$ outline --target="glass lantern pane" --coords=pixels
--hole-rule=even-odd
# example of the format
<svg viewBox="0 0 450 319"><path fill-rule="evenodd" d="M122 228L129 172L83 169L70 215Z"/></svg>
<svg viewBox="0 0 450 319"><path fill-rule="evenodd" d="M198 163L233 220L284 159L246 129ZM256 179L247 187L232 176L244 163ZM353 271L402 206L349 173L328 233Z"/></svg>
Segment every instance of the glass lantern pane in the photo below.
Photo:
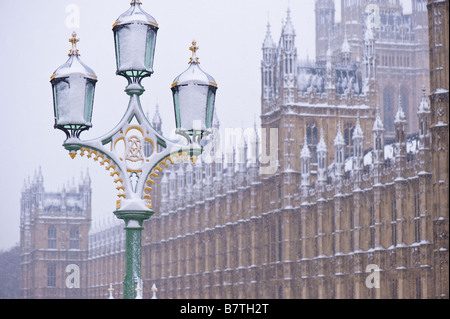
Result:
<svg viewBox="0 0 450 319"><path fill-rule="evenodd" d="M54 85L55 111L56 119L56 124L58 124L61 118L64 119L67 115L68 111L68 107L65 105L68 103L69 95L69 83L64 79L59 81Z"/></svg>
<svg viewBox="0 0 450 319"><path fill-rule="evenodd" d="M207 107L206 120L206 128L211 128L212 126L213 117L214 111L215 91L215 89L211 88L209 88L208 95Z"/></svg>
<svg viewBox="0 0 450 319"><path fill-rule="evenodd" d="M55 83L53 86L53 98L54 108L54 112L55 124L57 124L58 120L58 115L57 98L57 92Z"/></svg>
<svg viewBox="0 0 450 319"><path fill-rule="evenodd" d="M153 61L155 46L155 32L149 25L147 33L147 45L145 61L145 65L148 70L152 70L153 66Z"/></svg>
<svg viewBox="0 0 450 319"><path fill-rule="evenodd" d="M120 66L120 52L119 48L120 46L119 37L119 33L117 32L115 32L115 44L116 56L116 60L117 70L119 70Z"/></svg>
<svg viewBox="0 0 450 319"><path fill-rule="evenodd" d="M179 128L181 127L180 114L179 95L178 89L174 87L173 92L173 98L175 117L176 123L176 127Z"/></svg>
<svg viewBox="0 0 450 319"><path fill-rule="evenodd" d="M94 84L90 81L88 80L86 84L86 91L85 110L84 119L86 123L91 123L91 119L93 107L94 93Z"/></svg>

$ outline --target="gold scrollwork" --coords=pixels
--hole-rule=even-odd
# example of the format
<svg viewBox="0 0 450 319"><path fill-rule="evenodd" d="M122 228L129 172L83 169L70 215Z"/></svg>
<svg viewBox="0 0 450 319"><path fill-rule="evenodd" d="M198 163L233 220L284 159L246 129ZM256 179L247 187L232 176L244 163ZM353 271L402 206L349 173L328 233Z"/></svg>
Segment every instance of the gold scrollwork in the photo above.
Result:
<svg viewBox="0 0 450 319"><path fill-rule="evenodd" d="M197 156L191 156L186 152L181 152L172 154L171 154L164 158L156 165L154 167L147 177L147 179L144 184L145 186L143 193L144 193L142 199L144 199L148 208L152 210L151 192L153 188L152 185L154 185L156 180L159 176L164 170L164 169L169 167L169 164L173 164L178 163L183 161L187 161L190 159L194 164L197 159Z"/></svg>
<svg viewBox="0 0 450 319"><path fill-rule="evenodd" d="M85 156L92 159L97 162L107 170L114 179L114 183L119 184L116 188L119 192L117 196L121 198L126 198L125 192L125 188L123 180L120 172L115 165L111 164L111 159L107 158L107 156L98 152L97 150L94 150L87 147L82 147L80 150L80 155L81 157ZM118 204L120 209L120 198L117 204Z"/></svg>

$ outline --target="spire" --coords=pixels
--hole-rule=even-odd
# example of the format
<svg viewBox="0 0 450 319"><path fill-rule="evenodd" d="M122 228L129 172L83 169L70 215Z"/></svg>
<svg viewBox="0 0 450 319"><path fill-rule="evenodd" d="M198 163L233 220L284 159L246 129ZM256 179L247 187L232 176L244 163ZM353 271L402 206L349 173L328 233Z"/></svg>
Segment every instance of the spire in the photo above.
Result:
<svg viewBox="0 0 450 319"><path fill-rule="evenodd" d="M350 54L351 52L350 46L347 38L347 32L345 27L344 39L341 47L341 51L344 55L346 53Z"/></svg>
<svg viewBox="0 0 450 319"><path fill-rule="evenodd" d="M310 168L311 170L310 164L311 154L307 144L307 136L305 132L303 148L300 155L301 161L301 176L302 202L305 202L307 200L309 191L310 183Z"/></svg>
<svg viewBox="0 0 450 319"><path fill-rule="evenodd" d="M331 40L329 37L328 41L327 52L326 51L327 63L327 68L331 67L331 65L333 54L331 47Z"/></svg>
<svg viewBox="0 0 450 319"><path fill-rule="evenodd" d="M323 133L323 129L321 128L319 144L318 142L317 147L317 153L322 152L327 152L327 148L326 144L324 140Z"/></svg>
<svg viewBox="0 0 450 319"><path fill-rule="evenodd" d="M327 179L327 148L326 144L324 140L323 131L321 127L320 138L319 142L317 145L317 180L319 184L319 192L322 192L324 190L323 187L326 183Z"/></svg>
<svg viewBox="0 0 450 319"><path fill-rule="evenodd" d="M397 123L406 122L406 117L403 109L403 105L401 95L399 95L398 100L398 110L395 116L394 123Z"/></svg>
<svg viewBox="0 0 450 319"><path fill-rule="evenodd" d="M422 86L422 94L421 101L419 105L418 112L418 114L424 113L428 113L430 112L430 108L429 104L427 100L426 94L426 90L425 86Z"/></svg>
<svg viewBox="0 0 450 319"><path fill-rule="evenodd" d="M351 50L349 42L348 43L346 28L345 30L344 39L341 48L341 56L342 62L347 63L351 62L350 61L351 54Z"/></svg>
<svg viewBox="0 0 450 319"><path fill-rule="evenodd" d="M155 115L154 113L153 122L155 124L159 124L160 126L162 122L159 111L159 106L157 102L156 106Z"/></svg>
<svg viewBox="0 0 450 319"><path fill-rule="evenodd" d="M394 150L395 158L395 165L397 173L397 180L403 180L403 176L406 163L406 153L407 149L406 144L406 118L405 114L403 110L403 106L402 102L401 95L399 95L398 100L398 110L395 116L394 122L395 130L395 146Z"/></svg>
<svg viewBox="0 0 450 319"><path fill-rule="evenodd" d="M89 172L89 168L86 169L86 174L84 178L85 179L85 183L88 185L92 184L91 183L91 180Z"/></svg>
<svg viewBox="0 0 450 319"><path fill-rule="evenodd" d="M382 120L381 121L380 109L379 105L377 105L376 110L376 118L374 122L372 131L376 132L377 131L384 131L384 128Z"/></svg>
<svg viewBox="0 0 450 319"><path fill-rule="evenodd" d="M311 154L308 146L306 132L304 138L304 143L301 152L300 157L303 158L311 158Z"/></svg>
<svg viewBox="0 0 450 319"><path fill-rule="evenodd" d="M275 48L275 44L272 38L271 33L270 26L271 28L269 21L267 24L267 29L265 38L263 44L263 49L268 48L270 49Z"/></svg>
<svg viewBox="0 0 450 319"><path fill-rule="evenodd" d="M345 143L344 139L342 135L340 122L339 120L337 127L337 132L336 136L334 140L334 146L341 146L345 145Z"/></svg>
<svg viewBox="0 0 450 319"><path fill-rule="evenodd" d="M156 103L156 108L151 124L155 130L158 134L162 135L162 122L161 117L159 111L159 105L160 104ZM148 116L147 114L147 118L149 118Z"/></svg>
<svg viewBox="0 0 450 319"><path fill-rule="evenodd" d="M359 112L357 118L356 125L354 130L352 138L353 142L353 158L354 182L354 190L360 190L360 185L362 180L361 176L363 167L364 167L363 162L363 132L360 125Z"/></svg>
<svg viewBox="0 0 450 319"><path fill-rule="evenodd" d="M354 128L352 139L363 138L363 132L361 127L360 124L359 111L357 117L356 125L355 130Z"/></svg>
<svg viewBox="0 0 450 319"><path fill-rule="evenodd" d="M38 185L42 185L43 183L43 177L41 167L40 165L38 171L36 178L36 181Z"/></svg>
<svg viewBox="0 0 450 319"><path fill-rule="evenodd" d="M293 26L292 23L290 15L290 8L287 9L287 14L286 21L284 24L282 34L284 35L282 36L291 35L295 35L295 31Z"/></svg>

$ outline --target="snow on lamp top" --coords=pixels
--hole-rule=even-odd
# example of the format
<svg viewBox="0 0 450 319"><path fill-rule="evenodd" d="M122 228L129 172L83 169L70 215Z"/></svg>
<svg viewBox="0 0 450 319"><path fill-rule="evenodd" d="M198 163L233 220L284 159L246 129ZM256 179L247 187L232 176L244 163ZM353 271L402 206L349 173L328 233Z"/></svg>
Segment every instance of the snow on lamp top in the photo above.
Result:
<svg viewBox="0 0 450 319"><path fill-rule="evenodd" d="M80 60L79 56L80 56L79 50L77 48L77 44L79 41L76 32L72 32L72 36L68 41L72 43L72 47L68 53L69 59L65 63L55 70L51 77L51 80L58 78L66 77L69 75L77 73L81 74L93 80L97 80L97 77L94 71Z"/></svg>
<svg viewBox="0 0 450 319"><path fill-rule="evenodd" d="M153 16L144 11L141 7L142 2L140 1L132 0L130 3L131 7L127 11L120 15L114 24L113 28L118 25L128 24L134 22L140 22L144 24L150 24L158 28L158 24Z"/></svg>
<svg viewBox="0 0 450 319"><path fill-rule="evenodd" d="M197 56L197 52L199 49L195 40L192 40L192 46L188 49L193 52L191 57L190 57L188 69L175 78L173 82L172 87L178 85L183 85L189 83L202 84L207 85L211 85L217 87L215 79L210 75L202 70L199 65L200 64L199 59Z"/></svg>

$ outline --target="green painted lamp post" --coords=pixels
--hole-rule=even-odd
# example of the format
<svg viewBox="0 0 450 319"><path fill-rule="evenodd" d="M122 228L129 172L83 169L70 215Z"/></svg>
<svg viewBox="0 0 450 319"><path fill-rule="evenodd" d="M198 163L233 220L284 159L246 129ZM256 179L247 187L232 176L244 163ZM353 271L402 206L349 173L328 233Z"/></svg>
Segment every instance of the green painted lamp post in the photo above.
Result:
<svg viewBox="0 0 450 319"><path fill-rule="evenodd" d="M76 44L79 40L74 32L70 41L72 45L67 62L57 69L51 77L55 122L55 128L66 132L66 139L63 145L73 159L78 154L98 161L109 172L117 186L118 193L117 208L114 214L125 222L126 238L126 272L123 284L124 299L136 299L136 289L142 289L141 264L141 235L144 221L153 215L151 192L156 179L163 170L175 162L193 160L202 153L201 140L211 132L217 85L212 77L200 69L196 53L198 49L195 40L190 48L192 54L188 69L175 79L171 87L173 96L177 133L185 137L177 141L171 141L156 132L144 114L140 102L140 97L145 91L141 83L142 79L153 75L153 63L158 25L153 17L142 9L140 0L132 0L130 9L121 15L113 25L117 66L117 74L126 78L128 82L125 92L131 97L123 119L108 133L92 140L80 140L81 132L93 126L91 122L95 88L97 77L94 72L80 60Z"/></svg>

